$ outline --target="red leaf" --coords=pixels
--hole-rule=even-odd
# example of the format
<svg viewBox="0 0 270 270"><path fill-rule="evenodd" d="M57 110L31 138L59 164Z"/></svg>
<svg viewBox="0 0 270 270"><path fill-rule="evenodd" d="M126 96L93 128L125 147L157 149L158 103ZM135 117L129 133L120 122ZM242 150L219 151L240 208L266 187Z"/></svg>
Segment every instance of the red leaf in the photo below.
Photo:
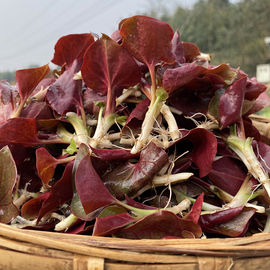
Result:
<svg viewBox="0 0 270 270"><path fill-rule="evenodd" d="M118 87L128 87L133 86L140 82L141 73L140 69L133 58L124 48L114 41L109 37L107 35L103 34L101 38L94 43L86 52L84 58L83 65L81 70L83 79L87 86L102 95L105 95L111 91L114 91Z"/></svg>
<svg viewBox="0 0 270 270"><path fill-rule="evenodd" d="M86 155L82 159L77 168L75 175L75 179L76 189L78 193L80 200L86 214L90 213L100 208L113 203L117 201L109 192L101 180L99 176L96 172L92 164L90 155L89 150Z"/></svg>
<svg viewBox="0 0 270 270"><path fill-rule="evenodd" d="M196 57L200 55L200 50L195 44L186 42L183 42L184 54L186 61L187 62L193 62L195 58Z"/></svg>
<svg viewBox="0 0 270 270"><path fill-rule="evenodd" d="M40 67L34 68L17 70L15 74L15 78L18 84L19 93L21 98L21 103L25 103L25 102L30 95L34 90L39 83L48 73L50 71L49 64Z"/></svg>
<svg viewBox="0 0 270 270"><path fill-rule="evenodd" d="M9 119L5 122L0 125L0 144L7 143L13 143L20 144L26 146L33 146L43 143L38 138L36 123L36 119L32 118L11 118L13 119Z"/></svg>
<svg viewBox="0 0 270 270"><path fill-rule="evenodd" d="M179 31L177 30L174 34L172 41L172 52L175 54L176 58L176 62L180 64L182 64L186 62L185 56L184 53L184 47L182 42L181 41Z"/></svg>
<svg viewBox="0 0 270 270"><path fill-rule="evenodd" d="M51 61L53 63L57 65L62 66L66 64L68 68L73 62L76 59L83 58L83 56L85 52L92 43L94 43L94 37L92 34L88 33L83 33L85 34L72 34L61 37L57 42L55 46L55 50L54 57Z"/></svg>
<svg viewBox="0 0 270 270"><path fill-rule="evenodd" d="M31 199L25 203L23 205L21 209L21 216L28 220L32 220L37 218L40 210L42 206L44 200L49 196L49 192L48 192L40 195L39 197Z"/></svg>
<svg viewBox="0 0 270 270"><path fill-rule="evenodd" d="M192 207L192 208L184 218L190 220L191 220L196 224L198 224L199 219L201 215L201 210L203 202L204 196L204 195L202 192L196 200Z"/></svg>
<svg viewBox="0 0 270 270"><path fill-rule="evenodd" d="M45 185L49 183L49 182L52 178L54 174L55 168L58 164L67 163L66 159L62 158L55 158L43 147L36 149L36 166L38 174L42 181Z"/></svg>
<svg viewBox="0 0 270 270"><path fill-rule="evenodd" d="M209 173L212 168L212 164L213 160L216 155L217 151L217 141L215 136L209 131L205 129L201 128L196 128L191 130L186 133L182 132L182 138L177 141L176 147L182 152L186 150L190 152L182 159L191 159L196 165L199 169L199 173L200 177L204 177ZM177 170L177 161L175 167ZM181 164L181 159L179 161Z"/></svg>
<svg viewBox="0 0 270 270"><path fill-rule="evenodd" d="M123 38L122 45L139 61L144 63L148 66L149 70L153 70L156 64L160 61L168 63L173 63L175 60L175 56L172 52L172 43L171 43L174 33L170 25L165 22L152 18L145 16L136 15L125 20L122 24L120 29L120 33Z"/></svg>
<svg viewBox="0 0 270 270"><path fill-rule="evenodd" d="M242 237L247 230L249 221L256 211L256 209L252 208L242 207L238 207L234 208L217 212L210 215L206 214L201 216L200 223L202 227L204 232L209 233L220 234L225 235L231 237Z"/></svg>
<svg viewBox="0 0 270 270"><path fill-rule="evenodd" d="M137 218L132 217L129 213L123 213L112 216L103 217L99 218L96 218L96 220L92 236L103 236L112 235L119 231L123 228L135 222Z"/></svg>
<svg viewBox="0 0 270 270"><path fill-rule="evenodd" d="M128 161L124 163L122 162L117 166L114 167L110 172L105 175L102 179L108 189L117 199L121 200L125 198L125 195L132 196L136 194L140 189L152 180L154 176L158 173L163 166L168 163L168 156L165 151L158 147L155 143L151 142L148 146L141 151L139 161L135 164L133 164Z"/></svg>
<svg viewBox="0 0 270 270"><path fill-rule="evenodd" d="M184 85L190 82L195 78L202 74L206 69L202 66L191 64L185 64L180 67L172 69L168 69L164 72L163 79L163 85L165 89L169 93L170 93Z"/></svg>
<svg viewBox="0 0 270 270"><path fill-rule="evenodd" d="M53 177L56 165L59 164L59 160L58 160L52 156L51 155L46 149L46 148L43 147L36 150L36 166L38 174L44 184L48 184L49 182L52 178Z"/></svg>
<svg viewBox="0 0 270 270"><path fill-rule="evenodd" d="M75 73L76 73L80 70L82 63L82 59L73 62L72 66L63 73L56 82L52 84L47 91L47 95L46 96L47 100L50 105L58 114L62 115L69 111L73 111L76 107L83 108L82 101L82 90L81 81L73 79Z"/></svg>
<svg viewBox="0 0 270 270"><path fill-rule="evenodd" d="M16 182L17 176L17 169L11 153L7 145L0 150L0 222L3 223L8 223L19 214L19 210L17 208L13 203L12 194L13 189Z"/></svg>
<svg viewBox="0 0 270 270"><path fill-rule="evenodd" d="M134 224L126 228L115 234L117 238L118 237L133 239L159 239L167 237L175 237L184 238L186 234L185 231L191 232L196 238L200 237L202 233L200 226L196 224L192 221L181 218L169 211L162 210L156 213L148 215Z"/></svg>
<svg viewBox="0 0 270 270"><path fill-rule="evenodd" d="M242 184L246 176L246 174L242 169L242 168L239 163L235 160L225 156L213 162L213 166L212 169L208 175L209 178L213 184L225 191L234 196L238 191ZM227 184L230 183L229 185Z"/></svg>
<svg viewBox="0 0 270 270"><path fill-rule="evenodd" d="M71 200L73 195L72 182L72 174L73 162L69 162L71 163L68 163L63 174L62 178L54 184L50 192L50 194L48 198L44 201L38 215L38 221L46 214L51 211L55 209L60 205L61 205L69 200Z"/></svg>
<svg viewBox="0 0 270 270"><path fill-rule="evenodd" d="M223 128L224 128L232 124L240 121L242 116L242 109L246 87L247 77L244 77L236 81L230 86L229 86L221 97L220 99L219 106L219 110L220 120L222 124Z"/></svg>

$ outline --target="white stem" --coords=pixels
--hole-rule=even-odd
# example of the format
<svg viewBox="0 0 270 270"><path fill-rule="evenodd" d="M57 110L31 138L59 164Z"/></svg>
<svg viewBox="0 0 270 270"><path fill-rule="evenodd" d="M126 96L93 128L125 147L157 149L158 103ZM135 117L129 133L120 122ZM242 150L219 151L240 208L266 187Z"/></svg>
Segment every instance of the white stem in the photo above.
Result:
<svg viewBox="0 0 270 270"><path fill-rule="evenodd" d="M152 107L149 107L144 119L141 130L141 133L137 139L135 143L135 144L131 150L131 154L135 154L139 152L145 145L152 130L156 119L160 112L160 110L164 102L158 101L158 99L156 99L156 101Z"/></svg>
<svg viewBox="0 0 270 270"><path fill-rule="evenodd" d="M77 220L78 218L72 214L70 214L70 215L61 221L57 224L56 223L55 230L55 231L59 231L68 230L68 228L74 224Z"/></svg>
<svg viewBox="0 0 270 270"><path fill-rule="evenodd" d="M227 142L229 146L241 159L247 168L250 174L252 174L264 187L269 197L270 197L270 187L269 178L267 174L261 164L258 160L253 150L252 145L252 138L248 138L244 140L235 136L232 135L227 138Z"/></svg>
<svg viewBox="0 0 270 270"><path fill-rule="evenodd" d="M180 131L179 131L177 123L169 107L165 104L164 104L161 109L161 112L163 115L168 124L168 128L169 128L171 138L173 141L178 139L180 136Z"/></svg>
<svg viewBox="0 0 270 270"><path fill-rule="evenodd" d="M185 172L181 172L181 173L166 175L159 176L155 176L152 182L153 185L155 186L159 186L171 184L184 182L185 181L193 175L193 173Z"/></svg>
<svg viewBox="0 0 270 270"><path fill-rule="evenodd" d="M127 98L132 94L135 93L136 89L132 87L133 88L125 89L124 89L122 94L117 98L116 99L116 107L120 104Z"/></svg>
<svg viewBox="0 0 270 270"><path fill-rule="evenodd" d="M136 195L132 196L132 198L135 198L139 196L146 191L150 189L154 186L156 187L161 186L166 186L170 184L174 184L183 182L193 175L193 173L184 172L180 173L167 175L158 176L156 175L153 179L151 183L149 183L139 190Z"/></svg>
<svg viewBox="0 0 270 270"><path fill-rule="evenodd" d="M167 210L174 213L174 214L178 214L185 210L186 210L190 207L191 203L191 201L187 198L184 199L184 200L179 203L179 204L172 207L165 209Z"/></svg>

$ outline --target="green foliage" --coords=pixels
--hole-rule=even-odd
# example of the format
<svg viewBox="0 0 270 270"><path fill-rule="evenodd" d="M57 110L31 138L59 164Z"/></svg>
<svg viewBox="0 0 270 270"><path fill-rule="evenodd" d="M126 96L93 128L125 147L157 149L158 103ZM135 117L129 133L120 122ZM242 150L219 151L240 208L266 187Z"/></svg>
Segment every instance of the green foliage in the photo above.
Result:
<svg viewBox="0 0 270 270"><path fill-rule="evenodd" d="M3 71L5 72L0 72L0 80L7 80L10 84L15 83L15 71Z"/></svg>
<svg viewBox="0 0 270 270"><path fill-rule="evenodd" d="M270 1L260 0L244 0L232 3L228 0L198 0L191 9L185 8L179 5L169 17L167 10L164 15L159 15L159 19L163 20L169 23L174 30L178 29L180 33L182 41L191 42L197 45L203 53L211 53L213 56L211 63L215 65L222 63L229 63L231 67L236 68L240 67L243 70L251 77L256 75L256 65L269 62L270 54L264 41L265 37L270 36L270 22L269 18L270 10Z"/></svg>

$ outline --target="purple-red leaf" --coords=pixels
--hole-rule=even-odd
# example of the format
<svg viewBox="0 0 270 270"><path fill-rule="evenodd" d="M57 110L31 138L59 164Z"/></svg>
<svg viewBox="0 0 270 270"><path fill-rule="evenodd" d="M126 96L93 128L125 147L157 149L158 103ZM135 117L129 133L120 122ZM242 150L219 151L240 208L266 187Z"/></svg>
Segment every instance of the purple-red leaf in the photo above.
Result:
<svg viewBox="0 0 270 270"><path fill-rule="evenodd" d="M76 107L83 108L82 101L82 85L81 80L74 80L73 77L81 68L82 63L82 59L74 61L71 67L64 72L59 78L59 79L52 84L47 91L46 99L49 104L59 115L63 115L65 113L69 111L73 111Z"/></svg>
<svg viewBox="0 0 270 270"><path fill-rule="evenodd" d="M113 94L109 92L113 91L118 87L122 86L127 88L135 85L140 82L141 72L139 67L133 58L124 48L114 41L109 37L107 35L103 34L101 38L96 41L86 52L84 58L83 65L81 70L83 79L87 86L92 89L96 92L102 95Z"/></svg>
<svg viewBox="0 0 270 270"><path fill-rule="evenodd" d="M55 167L59 164L64 163L66 163L65 159L57 159L52 156L44 147L42 147L36 150L36 166L38 174L42 181L45 185L49 183L53 176L55 171Z"/></svg>
<svg viewBox="0 0 270 270"><path fill-rule="evenodd" d="M148 215L142 219L130 226L120 231L115 234L117 237L133 239L159 239L167 237L174 237L183 238L187 235L190 237L191 235L195 238L201 237L202 232L201 227L193 222L193 221L181 218L169 211L162 210L156 213ZM185 234L185 230L191 233L190 234Z"/></svg>
<svg viewBox="0 0 270 270"><path fill-rule="evenodd" d="M195 44L187 42L183 42L182 44L184 49L184 56L186 60L186 62L193 62L196 57L200 55L200 50Z"/></svg>
<svg viewBox="0 0 270 270"><path fill-rule="evenodd" d="M177 30L174 34L172 41L172 51L175 55L176 57L175 61L180 64L181 64L185 63L186 59L185 59L183 43L181 42L180 35L179 31Z"/></svg>
<svg viewBox="0 0 270 270"><path fill-rule="evenodd" d="M135 135L139 134L141 131L141 126L144 119L146 113L150 104L150 100L147 98L146 98L140 102L132 111L127 120L124 127L123 127L121 132L124 134L129 134L129 136L132 130L132 134Z"/></svg>
<svg viewBox="0 0 270 270"><path fill-rule="evenodd" d="M188 220L190 220L197 224L199 220L201 215L201 211L202 205L203 203L204 195L202 192L196 200L192 207L192 208L184 218Z"/></svg>
<svg viewBox="0 0 270 270"><path fill-rule="evenodd" d="M25 103L25 102L30 95L34 90L39 83L48 73L50 71L49 64L46 64L46 65L36 68L25 69L17 70L15 74L15 78L18 84L18 87L21 100L21 103Z"/></svg>
<svg viewBox="0 0 270 270"><path fill-rule="evenodd" d="M68 163L64 171L62 178L54 184L47 199L45 199L39 212L38 219L38 221L46 214L51 211L55 210L59 205L61 205L69 200L71 200L73 195L72 182L72 174L73 162L69 162L71 163Z"/></svg>
<svg viewBox="0 0 270 270"><path fill-rule="evenodd" d="M0 150L0 222L3 223L7 224L8 223L19 214L19 210L17 208L13 203L12 196L12 192L16 182L17 176L17 169L11 153L7 145Z"/></svg>
<svg viewBox="0 0 270 270"><path fill-rule="evenodd" d="M156 64L160 61L168 63L173 63L175 60L175 56L172 52L172 43L171 43L174 33L170 25L165 22L152 18L146 16L136 15L125 20L120 29L120 33L123 39L122 44L137 60L144 63L148 66L149 70L153 70Z"/></svg>
<svg viewBox="0 0 270 270"><path fill-rule="evenodd" d="M214 185L234 196L237 193L243 182L246 177L246 173L242 170L244 168L242 167L241 167L240 163L235 160L231 159L225 156L213 162L213 164L212 169L208 175L209 178L213 185Z"/></svg>
<svg viewBox="0 0 270 270"><path fill-rule="evenodd" d="M219 234L225 235L231 237L239 237L244 235L248 228L248 224L250 219L255 213L256 209L252 208L242 207L236 207L238 208L233 208L221 211L211 214L202 215L200 219L200 223L199 223L202 227L204 232L208 233Z"/></svg>
<svg viewBox="0 0 270 270"><path fill-rule="evenodd" d="M104 217L100 217L96 218L96 222L95 223L93 232L92 236L103 236L112 235L119 231L123 228L135 222L137 218L132 217L129 213L121 213L116 215Z"/></svg>
<svg viewBox="0 0 270 270"><path fill-rule="evenodd" d="M123 161L134 157L137 155L131 154L129 149L108 149L96 148L92 148L93 153L102 160L105 161Z"/></svg>
<svg viewBox="0 0 270 270"><path fill-rule="evenodd" d="M15 108L16 98L18 96L18 92L17 91L16 86L10 85L8 81L3 80L1 81L0 82L0 124L9 119L12 113Z"/></svg>
<svg viewBox="0 0 270 270"><path fill-rule="evenodd" d="M91 160L90 153L89 150L82 159L79 164L75 173L75 179L76 189L78 193L81 203L86 214L87 214L107 205L114 203L117 201L109 192L102 181L101 181L100 177L95 170L93 166Z"/></svg>
<svg viewBox="0 0 270 270"><path fill-rule="evenodd" d="M224 128L232 124L240 121L242 116L242 108L245 94L247 77L244 77L236 81L230 86L229 86L221 97L220 99L219 106L219 110L220 120L222 124L223 128Z"/></svg>
<svg viewBox="0 0 270 270"><path fill-rule="evenodd" d="M36 124L36 119L32 118L11 118L13 119L9 119L0 125L0 144L7 143L13 143L20 144L26 146L34 146L42 143L43 142L38 139L38 136Z"/></svg>
<svg viewBox="0 0 270 270"><path fill-rule="evenodd" d="M55 50L54 57L51 61L53 63L57 65L62 66L65 64L69 67L73 62L76 59L83 58L83 56L85 52L92 43L94 43L94 37L92 34L88 33L84 33L82 34L72 34L61 37L57 42L55 46Z"/></svg>
<svg viewBox="0 0 270 270"><path fill-rule="evenodd" d="M265 84L259 83L255 77L254 77L247 81L245 96L245 99L249 100L253 100L258 98L261 93L266 92L264 91L268 88L267 87Z"/></svg>
<svg viewBox="0 0 270 270"><path fill-rule="evenodd" d="M217 141L215 136L209 131L205 129L201 128L195 128L182 134L182 138L178 140L176 144L179 154L188 151L188 155L182 158L185 159L191 159L196 165L199 169L199 173L200 177L204 177L209 173L212 168L212 164L213 160L216 155L217 151ZM177 170L177 162L176 162L174 170ZM179 161L181 165L181 158Z"/></svg>
<svg viewBox="0 0 270 270"><path fill-rule="evenodd" d="M136 194L141 188L151 181L156 174L168 163L168 156L165 151L158 147L155 143L151 142L148 146L141 151L139 160L137 163L133 164L128 161L124 163L123 162L113 168L110 172L105 175L102 179L108 189L117 199L121 200L125 198L125 195L132 196Z"/></svg>
<svg viewBox="0 0 270 270"><path fill-rule="evenodd" d="M163 86L168 93L170 93L184 85L190 82L195 78L202 74L205 70L205 68L201 66L192 64L185 64L180 67L172 69L168 69L164 72L163 79Z"/></svg>
<svg viewBox="0 0 270 270"><path fill-rule="evenodd" d="M47 193L43 193L36 198L33 198L31 199L25 203L23 205L21 209L21 216L28 220L32 220L37 218L40 210L45 199L46 200L49 196L49 192L45 192Z"/></svg>

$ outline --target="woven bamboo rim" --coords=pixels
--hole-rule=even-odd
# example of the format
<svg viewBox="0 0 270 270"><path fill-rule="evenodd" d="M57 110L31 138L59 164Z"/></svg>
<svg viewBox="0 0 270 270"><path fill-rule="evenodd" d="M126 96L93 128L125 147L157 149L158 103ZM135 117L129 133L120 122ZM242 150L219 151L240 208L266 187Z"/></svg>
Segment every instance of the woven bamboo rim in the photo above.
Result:
<svg viewBox="0 0 270 270"><path fill-rule="evenodd" d="M259 233L249 237L229 239L230 238L221 239L217 238L209 239L173 239L151 240L135 240L65 234L50 232L17 229L5 224L0 224L0 263L1 269L16 269L18 261L22 267L22 260L29 269L109 269L113 270L123 266L127 269L148 269L151 265L157 269L162 266L162 269L172 269L177 266L183 269L243 269L238 267L246 267L247 260L257 267L265 266L265 262L270 265L270 233ZM33 267L29 266L30 262L26 258L30 259ZM247 269L259 269L250 267ZM79 266L84 264L84 268ZM45 265L46 258L48 261ZM37 260L38 265L35 264Z"/></svg>
<svg viewBox="0 0 270 270"><path fill-rule="evenodd" d="M266 138L270 138L270 118L258 115L252 114L253 115L249 116L252 121L252 123L259 131L262 135L268 137Z"/></svg>
<svg viewBox="0 0 270 270"><path fill-rule="evenodd" d="M165 270L174 269L199 270L219 269L223 270L234 269L270 269L270 233L260 233L247 237L238 238L174 239L150 240L146 239L140 240L136 240L79 235L31 230L19 229L13 227L9 225L0 224L0 269L6 269L13 270L18 269L39 270L48 269L67 270L71 269L82 270L117 270L121 268L129 270L146 270L159 269ZM270 118L253 115L250 117L254 125L264 136L270 137Z"/></svg>

